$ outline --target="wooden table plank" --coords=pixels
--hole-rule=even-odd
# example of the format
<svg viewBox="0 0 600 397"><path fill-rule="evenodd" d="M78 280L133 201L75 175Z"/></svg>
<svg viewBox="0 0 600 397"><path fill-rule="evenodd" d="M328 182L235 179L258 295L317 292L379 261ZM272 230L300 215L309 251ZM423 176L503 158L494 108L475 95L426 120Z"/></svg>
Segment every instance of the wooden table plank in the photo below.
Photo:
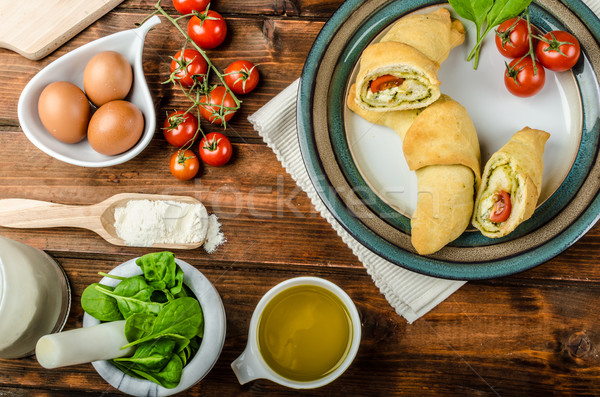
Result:
<svg viewBox="0 0 600 397"><path fill-rule="evenodd" d="M308 275L324 277L343 287L353 299L361 315L363 336L358 356L347 372L332 384L303 394L316 395L388 396L393 395L496 396L551 395L600 396L599 328L597 312L600 281L600 226L596 226L561 255L531 270L499 279L469 282L417 322L408 325L384 299L361 264L327 222L323 220L246 119L299 76L313 40L343 0L214 0L211 7L225 15L231 32L224 46L209 52L212 60L222 68L235 59L246 58L258 62L262 78L257 90L243 98L244 104L226 131L235 146L233 162L222 168L203 166L197 179L182 183L171 176L166 162L174 149L165 142L159 129L148 148L138 157L122 165L96 169L76 167L51 158L32 145L20 131L16 104L23 87L38 71L62 55L99 37L132 28L153 10L154 0L127 0L42 61L30 61L7 50L0 50L0 198L18 197L82 205L95 203L118 192L138 192L197 196L219 218L228 241L211 255L202 250L176 251L176 255L201 270L220 292L227 314L227 336L221 357L208 376L184 395L197 396L213 395L260 396L268 393L285 396L302 394L261 379L240 387L229 365L245 348L250 319L256 303L269 288L290 277ZM98 273L150 251L142 248L112 246L90 231L71 228L25 230L0 228L0 234L45 250L64 266L72 286L73 302L66 329L80 327L83 315L79 299L85 286L99 279ZM15 396L122 395L101 379L89 364L54 370L43 370L33 357L16 360L0 360L0 395ZM144 68L157 110L157 122L161 125L166 110L187 106L184 96L162 83L168 74L168 58L181 47L181 35L165 21L147 36L144 54ZM206 126L206 132L223 130L214 126ZM164 1L166 9L174 12L170 1Z"/></svg>

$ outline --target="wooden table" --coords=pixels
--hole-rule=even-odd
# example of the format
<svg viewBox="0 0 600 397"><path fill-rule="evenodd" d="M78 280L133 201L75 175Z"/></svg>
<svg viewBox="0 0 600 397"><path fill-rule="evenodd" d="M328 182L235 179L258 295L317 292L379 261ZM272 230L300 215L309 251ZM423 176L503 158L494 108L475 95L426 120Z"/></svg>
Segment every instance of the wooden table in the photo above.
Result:
<svg viewBox="0 0 600 397"><path fill-rule="evenodd" d="M211 373L185 395L291 395L297 393L264 379L240 386L229 364L244 350L252 311L263 294L278 282L297 276L319 276L337 283L354 299L362 317L363 338L357 357L349 370L334 383L308 393L314 395L600 395L600 323L598 315L600 288L600 227L594 227L566 252L533 270L500 279L470 282L411 326L391 308L361 264L311 204L246 119L299 76L314 38L343 0L257 0L239 1L213 0L212 8L226 16L230 35L219 49L209 52L214 63L222 69L233 60L246 58L259 64L262 80L257 90L244 98L244 103L226 131L234 145L234 157L229 165L219 168L204 166L195 180L181 183L169 173L168 160L174 149L167 144L159 130L143 154L125 164L104 168L84 168L62 163L41 152L22 134L17 117L17 102L22 89L33 76L51 61L90 41L134 26L153 10L154 0L127 0L42 61L30 61L10 51L0 49L0 198L27 198L69 204L93 204L116 193L125 192L189 195L198 198L219 218L228 241L211 255L202 250L176 251L176 255L201 270L220 292L227 313L227 335L223 352ZM97 271L106 271L127 260L147 253L149 249L112 246L87 230L67 228L27 230L0 228L0 235L43 249L62 264L70 280L74 300L65 330L82 326L80 297L85 286L99 279ZM47 371L32 357L13 360L0 360L0 395L30 396L113 395L121 394L107 384L89 364ZM180 47L180 35L165 22L148 35L144 55L144 69L156 106L159 126L167 110L184 106L186 99L170 86L160 84L168 77L168 60ZM165 1L166 9L174 14L170 1ZM206 126L205 131L220 131L218 127Z"/></svg>

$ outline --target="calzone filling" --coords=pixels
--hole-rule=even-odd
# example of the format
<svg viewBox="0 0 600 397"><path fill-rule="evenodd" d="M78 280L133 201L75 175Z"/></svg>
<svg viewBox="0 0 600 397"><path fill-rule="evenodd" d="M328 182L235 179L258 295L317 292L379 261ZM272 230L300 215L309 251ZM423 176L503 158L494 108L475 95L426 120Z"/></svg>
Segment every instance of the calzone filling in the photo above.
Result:
<svg viewBox="0 0 600 397"><path fill-rule="evenodd" d="M476 209L478 220L485 230L492 231L500 229L502 224L509 218L512 211L512 198L516 197L519 184L513 169L508 163L501 163L491 169L487 181L484 192Z"/></svg>
<svg viewBox="0 0 600 397"><path fill-rule="evenodd" d="M369 106L381 108L392 107L409 104L416 104L428 101L432 96L431 83L424 74L419 74L413 70L399 70L391 73L372 76L362 88L361 93L363 102Z"/></svg>

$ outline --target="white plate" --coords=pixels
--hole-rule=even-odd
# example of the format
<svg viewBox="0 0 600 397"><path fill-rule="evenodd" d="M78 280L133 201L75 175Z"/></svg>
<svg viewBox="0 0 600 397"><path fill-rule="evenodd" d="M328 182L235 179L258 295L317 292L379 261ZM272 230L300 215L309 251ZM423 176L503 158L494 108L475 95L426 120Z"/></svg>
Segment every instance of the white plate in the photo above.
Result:
<svg viewBox="0 0 600 397"><path fill-rule="evenodd" d="M478 69L474 70L471 63L467 63L466 57L475 44L474 24L461 19L467 29L466 42L452 50L448 58L441 66L438 77L441 82L441 91L462 104L467 110L475 125L481 149L482 169L491 155L505 144L513 134L526 126L546 131L552 134L545 146L543 183L538 206L557 190L571 169L579 147L582 127L582 108L578 86L572 72L557 73L546 70L546 83L542 91L533 97L525 98L516 97L508 92L504 85L505 59L496 49L492 33L487 36L481 51ZM386 127L371 124L346 108L345 115L347 141L356 165L363 178L375 193L386 203L400 213L408 217L415 211L417 200L417 181L415 173L409 170L402 152L402 141L394 131ZM358 67L349 81L353 83Z"/></svg>

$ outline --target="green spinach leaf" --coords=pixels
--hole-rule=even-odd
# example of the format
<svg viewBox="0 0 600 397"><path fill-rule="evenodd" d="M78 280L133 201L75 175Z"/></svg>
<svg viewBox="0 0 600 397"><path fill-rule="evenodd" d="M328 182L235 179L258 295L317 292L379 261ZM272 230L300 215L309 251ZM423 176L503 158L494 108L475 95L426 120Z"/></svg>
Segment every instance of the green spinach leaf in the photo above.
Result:
<svg viewBox="0 0 600 397"><path fill-rule="evenodd" d="M172 339L166 338L155 340L143 343L138 346L133 356L129 357L115 358L114 361L118 362L136 364L137 366L149 371L159 371L166 366L174 353L174 349L177 343Z"/></svg>
<svg viewBox="0 0 600 397"><path fill-rule="evenodd" d="M150 334L152 330L156 316L150 313L136 313L127 318L125 325L125 333L126 339L130 342L140 339Z"/></svg>
<svg viewBox="0 0 600 397"><path fill-rule="evenodd" d="M150 285L157 289L163 290L167 289L173 294L178 294L181 290L183 282L183 271L176 265L174 253L164 251L145 255L137 259L136 263L142 270L146 279Z"/></svg>
<svg viewBox="0 0 600 397"><path fill-rule="evenodd" d="M84 311L100 321L115 321L122 320L123 316L119 310L117 301L113 298L100 291L99 289L103 289L110 292L114 288L97 283L93 283L84 289L81 299L81 305Z"/></svg>
<svg viewBox="0 0 600 397"><path fill-rule="evenodd" d="M112 297L116 300L121 313L125 319L136 313L147 313L158 314L162 309L165 304L153 302L146 300L140 299L134 295L135 296L125 296L119 295L111 291L106 290L96 286L97 290L107 295ZM146 297L142 294L141 299Z"/></svg>
<svg viewBox="0 0 600 397"><path fill-rule="evenodd" d="M479 37L482 28L486 20L486 16L492 7L494 1L486 0L471 0L467 1L461 0L449 0L450 5L452 6L458 15L475 23L477 36Z"/></svg>
<svg viewBox="0 0 600 397"><path fill-rule="evenodd" d="M179 335L185 338L190 339L197 335L204 320L202 310L197 300L190 297L182 297L174 300L166 304L162 310L158 314L153 326L151 334L125 345L123 348L132 346L167 335Z"/></svg>
<svg viewBox="0 0 600 397"><path fill-rule="evenodd" d="M484 39L492 29L504 21L516 16L525 11L531 2L531 0L449 0L449 2L458 15L475 23L477 40L475 45L467 57L468 62L474 57L474 68L477 69L480 50Z"/></svg>
<svg viewBox="0 0 600 397"><path fill-rule="evenodd" d="M488 26L488 32L494 27L509 19L517 16L523 12L528 7L532 0L495 0L492 7L487 16Z"/></svg>
<svg viewBox="0 0 600 397"><path fill-rule="evenodd" d="M137 367L134 366L131 370L138 376L156 383L166 388L176 388L180 381L183 369L183 364L180 358L177 354L174 354L164 368L158 372L148 372L141 370Z"/></svg>

